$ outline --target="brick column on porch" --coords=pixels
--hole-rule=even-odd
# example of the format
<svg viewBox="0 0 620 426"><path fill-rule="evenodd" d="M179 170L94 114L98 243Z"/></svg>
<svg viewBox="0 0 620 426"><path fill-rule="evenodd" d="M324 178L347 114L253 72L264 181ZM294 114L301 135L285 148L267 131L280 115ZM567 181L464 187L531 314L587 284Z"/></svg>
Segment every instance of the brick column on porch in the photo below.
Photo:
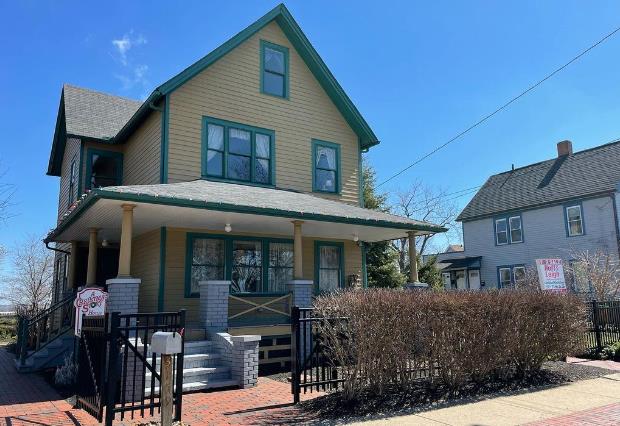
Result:
<svg viewBox="0 0 620 426"><path fill-rule="evenodd" d="M303 308L312 306L313 286L314 282L310 280L295 279L287 283L288 291L292 293L292 301L291 306L297 306Z"/></svg>
<svg viewBox="0 0 620 426"><path fill-rule="evenodd" d="M211 336L216 333L228 331L228 304L231 281L227 280L211 280L199 282L200 294L200 317L208 336Z"/></svg>
<svg viewBox="0 0 620 426"><path fill-rule="evenodd" d="M262 337L258 335L241 335L239 336L231 336L232 344L232 355L231 378L237 382L241 388L253 387L257 384L259 360L259 343Z"/></svg>

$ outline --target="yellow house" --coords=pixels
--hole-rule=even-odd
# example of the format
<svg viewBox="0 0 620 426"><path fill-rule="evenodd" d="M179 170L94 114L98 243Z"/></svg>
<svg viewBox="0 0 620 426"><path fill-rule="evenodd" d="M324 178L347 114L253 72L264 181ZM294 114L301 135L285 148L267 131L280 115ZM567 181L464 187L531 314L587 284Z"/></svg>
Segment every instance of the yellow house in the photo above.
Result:
<svg viewBox="0 0 620 426"><path fill-rule="evenodd" d="M137 283L136 308L110 301L114 308L147 312L186 309L188 322L194 330L210 329L201 305L201 287L208 282L225 282L230 295L225 325L231 334L259 334L277 345L277 337L287 334L291 304L309 302L295 297L295 285L310 289L313 294L366 284L365 243L445 231L442 227L363 208L361 154L380 142L284 6L278 6L203 58L156 88L144 102L126 99L68 85L63 87L47 175L60 177L58 223L45 240L56 245L56 300L82 286L120 287L127 283ZM263 361L280 361L284 354L262 350ZM414 267L409 281L418 281Z"/></svg>

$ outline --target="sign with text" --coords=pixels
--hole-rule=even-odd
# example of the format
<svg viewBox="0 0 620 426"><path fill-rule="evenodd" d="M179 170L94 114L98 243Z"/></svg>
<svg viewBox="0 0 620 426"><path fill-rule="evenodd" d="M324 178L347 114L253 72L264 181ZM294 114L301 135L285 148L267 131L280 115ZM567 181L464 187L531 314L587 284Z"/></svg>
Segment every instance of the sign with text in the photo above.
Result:
<svg viewBox="0 0 620 426"><path fill-rule="evenodd" d="M554 258L549 259L536 259L537 270L540 284L542 290L557 291L561 292L566 291L566 286L563 268L562 259Z"/></svg>
<svg viewBox="0 0 620 426"><path fill-rule="evenodd" d="M85 316L103 316L105 313L106 302L109 294L98 288L85 288L78 293L74 302L75 312L75 336L81 336L82 324L82 318Z"/></svg>

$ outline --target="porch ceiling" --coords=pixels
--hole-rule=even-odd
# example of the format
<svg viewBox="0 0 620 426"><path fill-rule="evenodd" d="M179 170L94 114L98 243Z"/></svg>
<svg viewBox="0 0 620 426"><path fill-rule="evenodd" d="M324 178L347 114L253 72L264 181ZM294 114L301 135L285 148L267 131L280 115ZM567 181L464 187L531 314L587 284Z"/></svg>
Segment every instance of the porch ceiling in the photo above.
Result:
<svg viewBox="0 0 620 426"><path fill-rule="evenodd" d="M46 241L59 241L86 240L89 228L100 228L100 239L116 241L120 238L122 204L135 204L133 227L135 236L163 226L170 227L223 231L226 223L232 225L232 233L253 233L288 236L293 234L292 220L304 220L303 235L310 237L344 239L353 239L356 234L360 241L374 242L405 237L410 230L422 235L445 230L435 225L357 207L311 195L269 188L261 188L203 181L195 181L173 184L115 187L92 191L78 202L76 206L47 237Z"/></svg>

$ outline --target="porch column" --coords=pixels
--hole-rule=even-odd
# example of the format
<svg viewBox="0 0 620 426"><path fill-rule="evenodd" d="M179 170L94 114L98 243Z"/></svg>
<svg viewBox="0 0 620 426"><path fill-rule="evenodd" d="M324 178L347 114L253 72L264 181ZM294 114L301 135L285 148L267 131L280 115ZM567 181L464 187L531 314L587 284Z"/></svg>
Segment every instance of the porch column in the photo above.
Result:
<svg viewBox="0 0 620 426"><path fill-rule="evenodd" d="M302 246L302 225L303 221L296 220L292 222L294 226L294 279L297 280L303 279L303 269Z"/></svg>
<svg viewBox="0 0 620 426"><path fill-rule="evenodd" d="M75 281L76 264L76 259L78 247L78 241L71 241L70 253L69 260L67 282L67 290L74 289L77 287Z"/></svg>
<svg viewBox="0 0 620 426"><path fill-rule="evenodd" d="M96 286L97 255L97 244L98 228L89 228L89 238L88 259L87 268L86 287L91 287Z"/></svg>
<svg viewBox="0 0 620 426"><path fill-rule="evenodd" d="M132 242L133 215L133 211L136 206L132 204L123 204L122 207L123 211L122 216L122 223L119 258L118 277L130 277L131 275L130 271Z"/></svg>
<svg viewBox="0 0 620 426"><path fill-rule="evenodd" d="M408 235L408 246L410 265L409 279L409 283L418 283L417 257L416 253L415 236L415 232L409 230Z"/></svg>

